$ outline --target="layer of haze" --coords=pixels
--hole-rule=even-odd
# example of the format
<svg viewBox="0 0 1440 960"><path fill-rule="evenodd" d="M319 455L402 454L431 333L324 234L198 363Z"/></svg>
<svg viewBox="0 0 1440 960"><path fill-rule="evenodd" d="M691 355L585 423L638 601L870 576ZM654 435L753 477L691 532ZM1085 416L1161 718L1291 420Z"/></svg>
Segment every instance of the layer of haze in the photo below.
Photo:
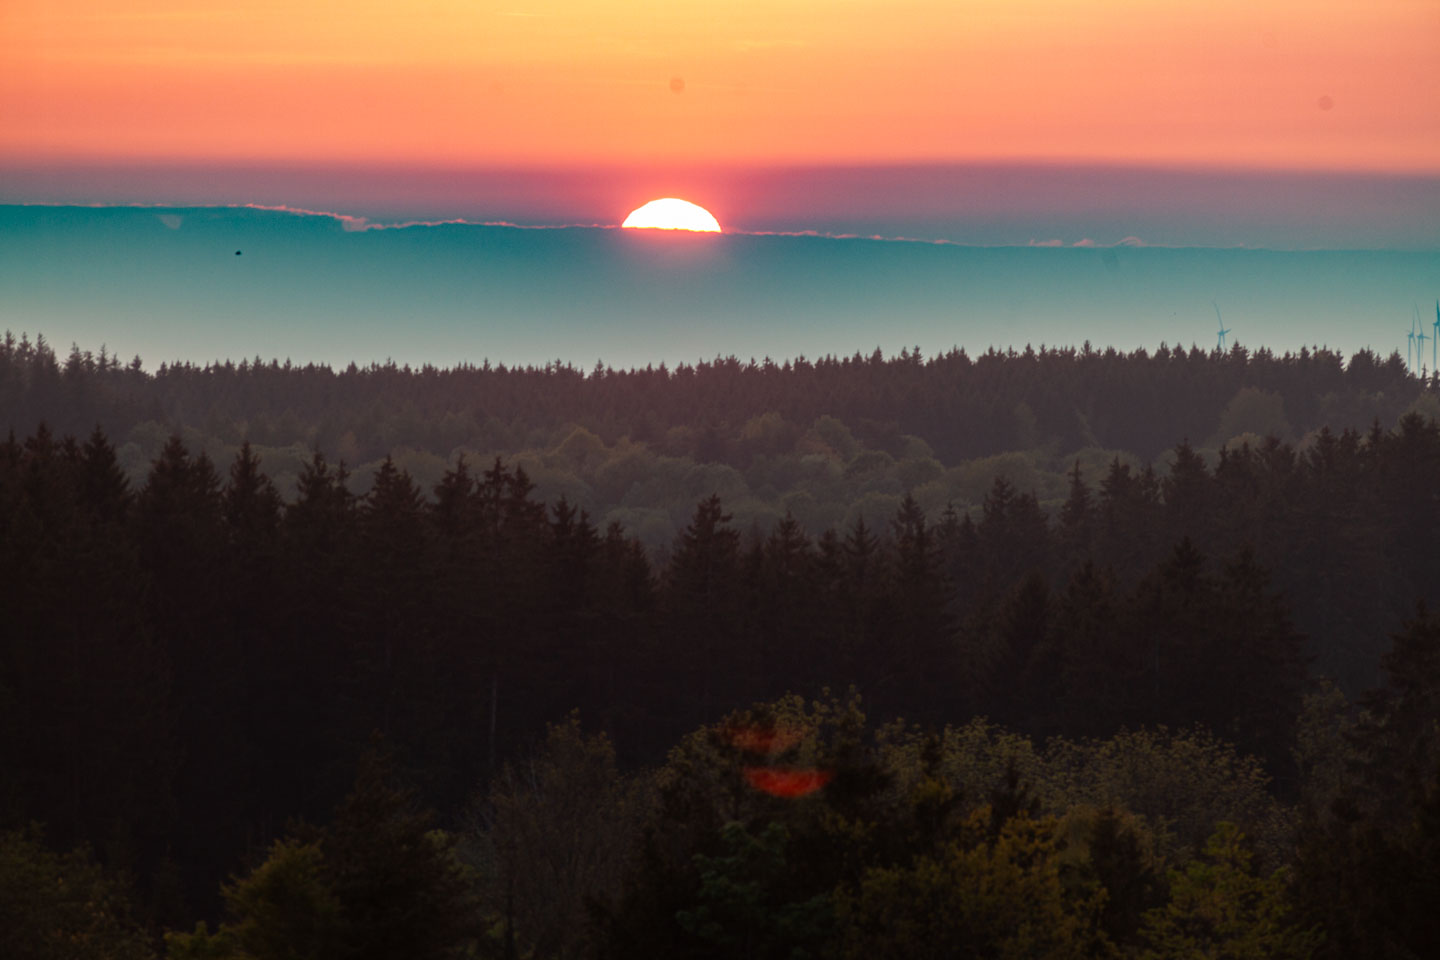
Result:
<svg viewBox="0 0 1440 960"><path fill-rule="evenodd" d="M258 209L12 206L0 210L0 299L5 327L44 335L63 353L70 343L148 361L288 357L297 362L360 363L391 357L398 362L539 364L558 359L588 369L598 359L617 367L725 356L786 358L920 347L928 354L962 345L973 354L995 346L1095 344L1130 349L1167 343L1214 347L1217 302L1235 341L1280 352L1309 344L1403 352L1415 302L1422 305L1428 329L1440 273L1440 251L1292 251L1119 246L981 247L804 236L715 235L591 228L542 229L456 224L367 229L334 217Z"/></svg>
<svg viewBox="0 0 1440 960"><path fill-rule="evenodd" d="M1159 169L1035 164L778 167L656 166L527 169L191 164L0 163L0 203L149 204L188 206L256 204L338 212L376 224L459 219L529 225L617 225L629 211L658 196L684 196L713 212L727 231L796 232L914 238L980 245L1115 243L1131 238L1150 245L1314 249L1440 249L1440 175Z"/></svg>
<svg viewBox="0 0 1440 960"><path fill-rule="evenodd" d="M279 0L8 0L0 9L0 154L6 157L234 161L281 159L324 164L398 162L429 166L631 163L855 163L1021 159L1288 169L1440 171L1440 4L1427 0L964 0L616 0L527 0L523 2L328 0L296 4Z"/></svg>

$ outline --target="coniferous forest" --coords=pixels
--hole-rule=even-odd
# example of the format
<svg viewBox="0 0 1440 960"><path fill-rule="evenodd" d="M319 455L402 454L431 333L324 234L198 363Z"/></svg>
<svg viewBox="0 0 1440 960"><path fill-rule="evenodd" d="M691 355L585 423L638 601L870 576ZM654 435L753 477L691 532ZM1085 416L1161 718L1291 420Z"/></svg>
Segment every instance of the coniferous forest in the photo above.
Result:
<svg viewBox="0 0 1440 960"><path fill-rule="evenodd" d="M1431 957L1440 928L1440 400L1396 358L1330 353L1051 350L741 363L732 359L670 369L329 368L260 362L145 367L7 337L0 356L0 722L0 924L24 957L326 958L913 957Z"/></svg>

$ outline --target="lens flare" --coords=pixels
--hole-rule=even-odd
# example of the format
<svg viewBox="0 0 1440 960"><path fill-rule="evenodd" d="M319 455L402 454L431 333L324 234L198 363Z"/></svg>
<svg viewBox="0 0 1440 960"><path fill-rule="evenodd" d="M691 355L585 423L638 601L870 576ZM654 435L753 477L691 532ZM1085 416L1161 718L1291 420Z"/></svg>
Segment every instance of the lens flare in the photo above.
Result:
<svg viewBox="0 0 1440 960"><path fill-rule="evenodd" d="M814 769L791 769L772 767L746 767L743 771L745 778L753 788L777 797L791 798L809 795L823 788L832 778L832 772Z"/></svg>

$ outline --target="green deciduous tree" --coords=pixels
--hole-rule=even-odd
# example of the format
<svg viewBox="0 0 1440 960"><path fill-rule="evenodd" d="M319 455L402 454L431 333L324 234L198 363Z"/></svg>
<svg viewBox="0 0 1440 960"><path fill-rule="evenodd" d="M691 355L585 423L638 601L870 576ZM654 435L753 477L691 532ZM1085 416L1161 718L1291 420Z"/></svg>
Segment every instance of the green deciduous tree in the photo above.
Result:
<svg viewBox="0 0 1440 960"><path fill-rule="evenodd" d="M567 721L550 726L543 746L531 756L507 765L492 782L480 809L478 826L465 847L480 876L483 911L493 930L524 953L564 960L583 956L588 940L590 911L610 905L619 894L651 802L647 778L624 776L617 770L613 746L604 735L586 735L574 714Z"/></svg>
<svg viewBox="0 0 1440 960"><path fill-rule="evenodd" d="M1113 956L1115 951L1099 925L1104 896L1097 882L1066 882L1058 855L1057 822L1020 816L1004 821L996 835L991 833L991 810L982 806L965 819L958 838L935 853L923 855L906 864L868 869L856 890L840 896L841 955L847 958L905 958L909 960L987 958L1059 960Z"/></svg>
<svg viewBox="0 0 1440 960"><path fill-rule="evenodd" d="M723 851L713 856L697 854L694 860L699 873L698 904L676 913L679 927L710 949L705 952L716 957L748 957L760 960L803 960L824 955L824 948L833 931L833 902L828 891L792 900L796 866L788 856L789 834L783 823L771 822L754 835L739 822L731 822L722 829Z"/></svg>
<svg viewBox="0 0 1440 960"><path fill-rule="evenodd" d="M1206 844L1202 856L1170 875L1170 903L1146 913L1140 934L1145 944L1143 960L1308 960L1324 938L1316 929L1299 927L1292 918L1292 907L1287 897L1288 870L1284 867L1266 876L1256 874L1242 833L1233 824L1222 823Z"/></svg>
<svg viewBox="0 0 1440 960"><path fill-rule="evenodd" d="M154 955L146 932L132 919L125 886L98 866L82 848L66 854L56 854L45 846L38 826L26 830L0 833L0 951L11 960L148 960Z"/></svg>
<svg viewBox="0 0 1440 960"><path fill-rule="evenodd" d="M202 922L192 934L172 933L166 936L167 954L173 960L222 960L325 960L349 955L344 942L344 917L318 843L283 838L271 847L268 858L247 876L221 888L228 912L234 919L212 934Z"/></svg>
<svg viewBox="0 0 1440 960"><path fill-rule="evenodd" d="M470 877L455 853L455 838L430 828L430 815L418 809L412 793L396 785L388 756L374 747L362 759L353 790L337 808L333 821L321 831L303 826L271 847L268 859L245 877L224 886L223 893L231 920L212 933L202 926L191 934L173 934L169 939L171 955L189 960L216 957L256 960L385 960L397 957L437 960L462 956L475 931L475 904Z"/></svg>

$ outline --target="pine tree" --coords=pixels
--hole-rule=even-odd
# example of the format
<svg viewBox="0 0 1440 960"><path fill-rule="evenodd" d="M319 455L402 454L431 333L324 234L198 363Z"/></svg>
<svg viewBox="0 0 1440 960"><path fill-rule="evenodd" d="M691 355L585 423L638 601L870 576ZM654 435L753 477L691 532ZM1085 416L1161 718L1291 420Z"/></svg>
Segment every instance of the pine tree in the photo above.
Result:
<svg viewBox="0 0 1440 960"><path fill-rule="evenodd" d="M702 721L714 711L736 647L738 619L736 604L739 575L739 533L730 527L731 515L723 511L719 497L712 495L698 504L692 519L675 544L666 591L667 621L673 653L689 665L691 690Z"/></svg>
<svg viewBox="0 0 1440 960"><path fill-rule="evenodd" d="M104 469L107 444L98 434L83 449L68 438L58 444L43 425L21 445L11 442L0 451L0 606L5 612L0 644L0 766L8 772L0 789L0 803L11 820L44 819L62 846L104 842L103 854L109 865L126 870L149 868L151 851L168 829L176 762L170 656L156 640L143 603L147 584L126 522L124 488ZM82 492L89 483L98 495L93 506Z"/></svg>
<svg viewBox="0 0 1440 960"><path fill-rule="evenodd" d="M97 424L82 449L82 460L78 493L84 508L103 523L118 523L126 518L132 499L128 480L118 463L115 452L102 430Z"/></svg>
<svg viewBox="0 0 1440 960"><path fill-rule="evenodd" d="M1118 594L1113 575L1087 561L1071 578L1063 594L1058 597L1052 631L1052 657L1058 661L1055 727L1072 735L1105 736L1113 733L1124 723L1144 722L1136 701L1149 698L1141 683L1147 660L1134 639L1132 628L1124 621L1126 601Z"/></svg>
<svg viewBox="0 0 1440 960"><path fill-rule="evenodd" d="M349 474L343 463L333 468L317 449L298 477L296 499L286 506L282 531L281 583L284 588L281 659L284 666L272 679L277 695L285 698L291 734L284 748L271 755L276 767L292 772L280 780L307 786L295 795L290 807L297 815L320 817L344 790L349 777L343 766L351 745L370 731L349 715L347 698L354 686L336 680L353 676L353 653L356 514L355 498L347 486ZM316 769L313 757L330 758Z"/></svg>
<svg viewBox="0 0 1440 960"><path fill-rule="evenodd" d="M1116 457L1100 486L1098 559L1126 582L1133 582L1145 570L1156 554L1158 507L1158 483L1148 467L1138 475Z"/></svg>
<svg viewBox="0 0 1440 960"><path fill-rule="evenodd" d="M1149 700L1144 722L1183 725L1207 714L1207 697L1217 688L1215 648L1222 644L1210 632L1216 607L1214 582L1205 571L1206 559L1187 538L1173 549L1171 556L1153 569L1135 590L1136 639L1145 644L1145 694Z"/></svg>
<svg viewBox="0 0 1440 960"><path fill-rule="evenodd" d="M230 468L230 481L223 494L223 512L232 537L236 543L251 549L272 543L278 533L282 503L273 483L262 471L260 461L249 442L245 440Z"/></svg>
<svg viewBox="0 0 1440 960"><path fill-rule="evenodd" d="M1210 499L1210 477L1203 458L1193 450L1187 440L1175 447L1173 464L1162 485L1167 525L1172 540L1188 537L1203 544L1209 541L1209 532L1205 526L1213 509Z"/></svg>
<svg viewBox="0 0 1440 960"><path fill-rule="evenodd" d="M236 620L253 634L267 633L273 621L274 602L278 593L276 579L283 503L274 485L262 471L259 459L248 442L242 444L230 468L230 480L222 496L222 509L229 537L233 578L229 590ZM249 643L257 642L260 638L253 635Z"/></svg>
<svg viewBox="0 0 1440 960"><path fill-rule="evenodd" d="M977 528L982 577L996 588L1004 590L1026 573L1043 565L1047 556L1049 537L1046 517L1032 494L1018 492L1006 478L997 476L982 504L982 519Z"/></svg>
<svg viewBox="0 0 1440 960"><path fill-rule="evenodd" d="M439 537L445 540L459 540L471 529L470 502L475 490L475 482L469 471L465 457L462 453L456 459L455 465L447 469L433 492L434 496L431 507L431 516Z"/></svg>
<svg viewBox="0 0 1440 960"><path fill-rule="evenodd" d="M756 582L749 587L751 598L747 634L759 642L754 657L756 692L761 697L774 697L792 690L819 690L821 677L829 676L832 638L820 633L821 588L813 546L798 522L788 511L761 544Z"/></svg>
<svg viewBox="0 0 1440 960"><path fill-rule="evenodd" d="M891 677L907 691L906 699L913 699L921 715L938 716L956 692L956 670L959 651L955 641L955 621L949 606L950 591L935 535L918 503L908 494L902 501L891 524L894 544L894 618L890 661L876 683L876 696L899 695L886 690L883 680Z"/></svg>
<svg viewBox="0 0 1440 960"><path fill-rule="evenodd" d="M342 581L354 530L355 498L348 488L349 475L343 463L333 470L318 449L298 477L296 499L286 507L284 527L289 557L293 566L291 572L299 594L320 606L326 606L326 594L333 593Z"/></svg>
<svg viewBox="0 0 1440 960"><path fill-rule="evenodd" d="M1094 533L1094 514L1093 497L1083 478L1078 458L1068 475L1069 483L1067 498L1059 513L1059 540L1068 565L1078 565L1091 557Z"/></svg>
<svg viewBox="0 0 1440 960"><path fill-rule="evenodd" d="M600 546L599 537L586 511L573 507L563 495L552 508L548 540L550 583L549 592L560 612L575 616L593 601L595 568Z"/></svg>
<svg viewBox="0 0 1440 960"><path fill-rule="evenodd" d="M1002 723L1027 731L1034 730L1042 724L1059 683L1060 659L1049 643L1051 612L1049 589L1044 577L1037 571L1031 571L1010 594L998 613L989 642L988 701L985 713Z"/></svg>
<svg viewBox="0 0 1440 960"><path fill-rule="evenodd" d="M1422 795L1440 771L1440 619L1421 605L1414 615L1392 639L1392 647L1382 660L1385 673L1385 685L1368 692L1360 701L1365 712L1353 738L1362 758L1367 805L1378 823L1395 829L1413 815Z"/></svg>
<svg viewBox="0 0 1440 960"><path fill-rule="evenodd" d="M1214 731L1228 738L1244 751L1266 758L1274 773L1289 772L1296 717L1300 714L1307 673L1303 638L1294 629L1286 603L1270 589L1270 576L1248 549L1223 567L1218 580L1210 631L1216 642L1209 655L1215 659L1214 685L1203 693L1204 719Z"/></svg>
<svg viewBox="0 0 1440 960"><path fill-rule="evenodd" d="M345 954L355 960L388 960L402 956L422 960L441 960L459 955L474 932L474 895L467 875L454 851L454 838L432 828L433 814L420 809L412 791L396 785L392 759L382 750L373 748L363 756L353 788L318 839L326 874L343 913Z"/></svg>
<svg viewBox="0 0 1440 960"><path fill-rule="evenodd" d="M169 934L168 955L183 960L320 960L337 957L349 960L389 960L396 957L442 960L472 955L476 937L475 916L476 900L471 879L455 852L455 838L431 827L432 814L419 808L412 791L397 785L389 755L373 747L362 758L354 785L323 830L299 824L270 848L269 857L246 876L223 886L229 919L212 935L202 923L193 934Z"/></svg>
<svg viewBox="0 0 1440 960"><path fill-rule="evenodd" d="M360 502L357 517L357 543L358 624L368 640L360 667L367 677L362 702L381 707L377 727L388 733L404 681L412 681L429 635L429 589L433 583L430 572L426 529L422 522L423 499L409 475L386 457L375 473L371 489Z"/></svg>

